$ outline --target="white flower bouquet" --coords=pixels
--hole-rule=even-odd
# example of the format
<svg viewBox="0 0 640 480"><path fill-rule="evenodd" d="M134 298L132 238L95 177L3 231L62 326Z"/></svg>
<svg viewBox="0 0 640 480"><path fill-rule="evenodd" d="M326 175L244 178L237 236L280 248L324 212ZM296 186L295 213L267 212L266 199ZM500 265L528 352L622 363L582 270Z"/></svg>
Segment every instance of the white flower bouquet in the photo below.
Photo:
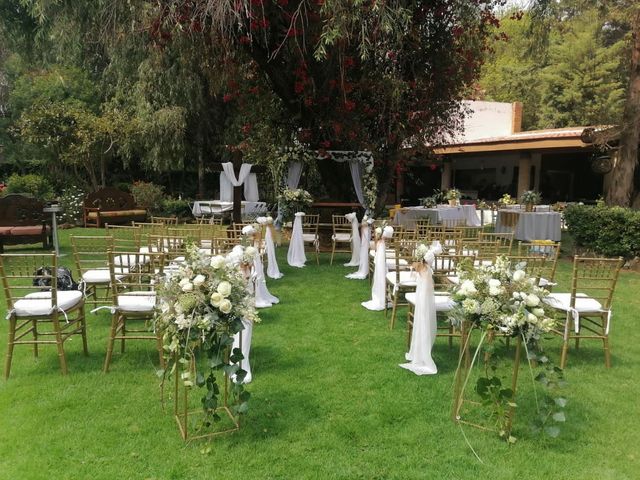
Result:
<svg viewBox="0 0 640 480"><path fill-rule="evenodd" d="M291 221L296 212L307 210L313 202L313 198L309 192L303 189L291 189L285 188L281 194L278 197L280 208L284 221Z"/></svg>
<svg viewBox="0 0 640 480"><path fill-rule="evenodd" d="M512 336L522 335L526 341L538 339L541 334L551 331L555 323L549 309L543 301L549 292L537 286L536 280L525 272L522 265L513 265L504 257L499 257L494 265L458 269L458 274L460 281L451 294L457 305L449 314L450 321L458 327L465 320L477 327Z"/></svg>

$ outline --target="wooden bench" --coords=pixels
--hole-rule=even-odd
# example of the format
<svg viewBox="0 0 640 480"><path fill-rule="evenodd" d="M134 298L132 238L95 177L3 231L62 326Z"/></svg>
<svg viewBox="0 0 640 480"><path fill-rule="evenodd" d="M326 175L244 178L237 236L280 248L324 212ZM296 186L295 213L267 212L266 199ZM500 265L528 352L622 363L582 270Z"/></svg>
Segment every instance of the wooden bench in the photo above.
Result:
<svg viewBox="0 0 640 480"><path fill-rule="evenodd" d="M52 244L52 232L49 224L51 216L43 212L44 204L41 200L18 194L9 194L0 198L0 254L4 249L4 245L15 244L26 244L42 242L44 248L50 248Z"/></svg>
<svg viewBox="0 0 640 480"><path fill-rule="evenodd" d="M89 194L85 197L83 211L84 227L103 227L106 223L113 224L128 224L134 221L145 221L147 217L147 210L136 206L133 196L115 188L107 187Z"/></svg>

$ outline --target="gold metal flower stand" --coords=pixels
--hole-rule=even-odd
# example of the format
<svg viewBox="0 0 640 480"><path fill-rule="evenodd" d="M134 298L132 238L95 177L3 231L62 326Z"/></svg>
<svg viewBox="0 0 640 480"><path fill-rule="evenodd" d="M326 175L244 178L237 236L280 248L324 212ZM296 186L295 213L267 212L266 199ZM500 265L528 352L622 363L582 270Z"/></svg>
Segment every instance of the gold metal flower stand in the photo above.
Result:
<svg viewBox="0 0 640 480"><path fill-rule="evenodd" d="M186 385L176 367L174 386L174 415L182 438L185 442L218 436L236 431L240 428L239 418L233 414L229 403L230 391L230 378L224 372L220 373L222 384L222 405L211 412L205 412L200 405L196 405L192 395L190 395L192 387ZM190 378L196 379L196 363L192 358L189 368ZM207 416L219 415L221 420L215 421ZM227 358L230 353L226 352Z"/></svg>
<svg viewBox="0 0 640 480"><path fill-rule="evenodd" d="M511 399L507 402L508 407L505 414L506 422L500 427L490 424L482 410L483 403L469 398L465 395L469 381L473 374L473 369L480 356L481 345L478 346L471 361L469 351L469 341L472 328L466 321L461 328L460 358L458 367L456 371L454 387L454 397L452 413L452 418L456 423L468 425L484 430L499 432L501 436L509 438L515 417L515 401L519 370L524 348L521 336L516 337L510 388L512 392ZM485 332L482 336L480 343L492 343L495 337ZM491 354L487 354L479 361L488 362Z"/></svg>

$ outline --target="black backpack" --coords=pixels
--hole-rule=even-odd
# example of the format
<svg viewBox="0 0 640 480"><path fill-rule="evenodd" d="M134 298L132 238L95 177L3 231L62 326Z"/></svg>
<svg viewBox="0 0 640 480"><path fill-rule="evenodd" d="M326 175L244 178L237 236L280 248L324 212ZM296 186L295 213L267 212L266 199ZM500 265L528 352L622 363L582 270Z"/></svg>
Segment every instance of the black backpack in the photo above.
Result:
<svg viewBox="0 0 640 480"><path fill-rule="evenodd" d="M62 291L73 290L77 290L79 286L77 282L74 281L71 271L66 267L57 267L56 278L57 276L57 289ZM51 283L50 278L33 278L33 286L49 287ZM46 275L51 275L51 267L41 267L35 271L35 275L39 276Z"/></svg>

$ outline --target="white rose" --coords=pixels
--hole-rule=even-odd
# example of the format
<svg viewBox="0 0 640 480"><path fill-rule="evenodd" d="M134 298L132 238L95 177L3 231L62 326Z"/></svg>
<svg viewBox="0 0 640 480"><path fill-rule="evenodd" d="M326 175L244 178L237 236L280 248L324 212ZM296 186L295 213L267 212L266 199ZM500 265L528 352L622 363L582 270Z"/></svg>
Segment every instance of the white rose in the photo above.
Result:
<svg viewBox="0 0 640 480"><path fill-rule="evenodd" d="M246 226L242 228L242 234L245 235L252 235L256 233L256 229L252 226L254 225L246 225Z"/></svg>
<svg viewBox="0 0 640 480"><path fill-rule="evenodd" d="M496 296L500 295L501 291L502 291L500 287L498 286L490 286L489 289L489 295L492 296Z"/></svg>
<svg viewBox="0 0 640 480"><path fill-rule="evenodd" d="M521 281L522 280L526 277L526 273L522 270L515 270L513 274L513 280L517 282Z"/></svg>
<svg viewBox="0 0 640 480"><path fill-rule="evenodd" d="M245 253L251 257L253 257L256 253L256 251L255 247L249 246L245 248Z"/></svg>
<svg viewBox="0 0 640 480"><path fill-rule="evenodd" d="M535 307L539 305L540 301L539 297L533 294L531 294L526 296L525 302L527 306L531 307Z"/></svg>
<svg viewBox="0 0 640 480"><path fill-rule="evenodd" d="M230 295L231 291L232 288L230 283L226 281L221 281L217 288L217 292L221 294L224 298Z"/></svg>
<svg viewBox="0 0 640 480"><path fill-rule="evenodd" d="M199 274L192 280L193 285L197 287L203 284L205 280L206 279L204 275L200 274Z"/></svg>
<svg viewBox="0 0 640 480"><path fill-rule="evenodd" d="M221 312L226 314L230 312L232 308L232 306L231 302L227 299L223 299L220 303L218 308L219 308Z"/></svg>
<svg viewBox="0 0 640 480"><path fill-rule="evenodd" d="M394 231L393 227L389 226L385 226L382 233L383 238L392 238Z"/></svg>
<svg viewBox="0 0 640 480"><path fill-rule="evenodd" d="M212 305L217 307L221 304L220 303L224 298L220 293L216 292L215 292L211 294L210 300Z"/></svg>
<svg viewBox="0 0 640 480"><path fill-rule="evenodd" d="M499 280L491 278L488 282L489 287L497 288L498 287L502 284L501 283Z"/></svg>
<svg viewBox="0 0 640 480"><path fill-rule="evenodd" d="M190 279L188 278L182 278L179 283L180 288L181 287L188 283L190 283Z"/></svg>
<svg viewBox="0 0 640 480"><path fill-rule="evenodd" d="M532 324L537 324L538 320L538 319L535 314L529 313L527 315L527 321Z"/></svg>
<svg viewBox="0 0 640 480"><path fill-rule="evenodd" d="M182 285L182 291L184 292L188 292L192 291L194 286L193 285L191 282L187 282Z"/></svg>
<svg viewBox="0 0 640 480"><path fill-rule="evenodd" d="M543 317L544 315L544 310L541 308L534 308L533 310L533 314L538 317Z"/></svg>
<svg viewBox="0 0 640 480"><path fill-rule="evenodd" d="M477 290L475 286L471 280L467 280L463 281L460 287L459 292L463 295L468 296L477 293Z"/></svg>
<svg viewBox="0 0 640 480"><path fill-rule="evenodd" d="M256 222L261 225L265 224L267 223L266 218L267 217L261 216L260 216L256 218Z"/></svg>
<svg viewBox="0 0 640 480"><path fill-rule="evenodd" d="M379 236L382 234L382 229L381 227L377 227L375 230L376 235Z"/></svg>
<svg viewBox="0 0 640 480"><path fill-rule="evenodd" d="M513 292L512 295L513 298L517 300L518 299L520 299L520 293L518 292Z"/></svg>
<svg viewBox="0 0 640 480"><path fill-rule="evenodd" d="M273 222L273 218L271 216L267 216L266 218L265 216L265 223L268 224L272 224Z"/></svg>
<svg viewBox="0 0 640 480"><path fill-rule="evenodd" d="M220 255L215 255L217 256L212 257L210 262L210 266L215 269L218 269L223 268L224 264L225 266L225 261L224 257Z"/></svg>

